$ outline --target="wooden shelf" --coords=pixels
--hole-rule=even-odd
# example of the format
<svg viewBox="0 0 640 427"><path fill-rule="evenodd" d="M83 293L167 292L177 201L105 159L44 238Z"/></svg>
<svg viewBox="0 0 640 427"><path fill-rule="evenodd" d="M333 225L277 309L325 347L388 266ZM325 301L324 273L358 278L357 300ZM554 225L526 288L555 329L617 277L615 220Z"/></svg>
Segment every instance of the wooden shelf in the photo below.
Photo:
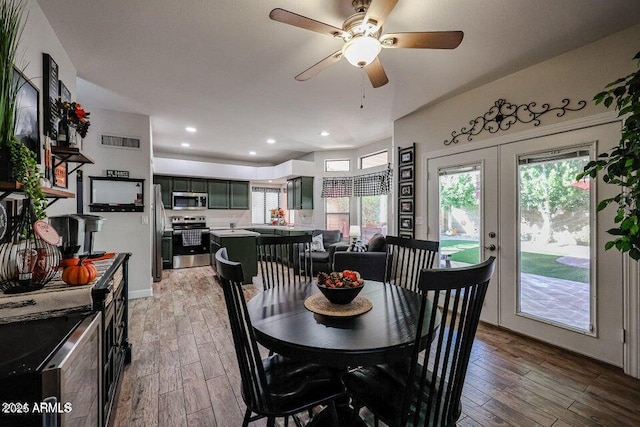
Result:
<svg viewBox="0 0 640 427"><path fill-rule="evenodd" d="M12 193L21 193L23 188L23 184L19 182L14 182L0 181L0 200L2 200ZM42 187L41 189L47 198L52 198L56 200L62 198L76 198L74 193L59 189Z"/></svg>
<svg viewBox="0 0 640 427"><path fill-rule="evenodd" d="M87 164L93 164L94 162L92 159L80 152L80 150L76 148L68 147L64 147L52 146L51 149L52 154L64 161L69 162Z"/></svg>

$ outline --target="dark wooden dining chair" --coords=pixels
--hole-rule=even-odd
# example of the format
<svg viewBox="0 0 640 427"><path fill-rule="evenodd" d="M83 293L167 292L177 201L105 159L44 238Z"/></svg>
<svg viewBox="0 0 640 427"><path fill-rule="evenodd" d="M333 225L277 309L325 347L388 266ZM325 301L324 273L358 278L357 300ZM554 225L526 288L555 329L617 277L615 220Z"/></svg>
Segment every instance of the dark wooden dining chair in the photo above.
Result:
<svg viewBox="0 0 640 427"><path fill-rule="evenodd" d="M297 236L258 236L256 244L258 266L264 290L275 286L306 283L313 278L313 267L310 252L312 235L299 235Z"/></svg>
<svg viewBox="0 0 640 427"><path fill-rule="evenodd" d="M328 405L334 426L338 426L335 399L345 396L345 388L336 372L328 368L317 365L295 361L279 355L274 355L264 359L260 355L242 289L244 278L241 264L228 260L226 248L220 248L215 255L216 268L222 286L241 378L242 396L247 407L242 426L246 426L252 421L267 417L267 426L274 426L276 417L288 417L303 411L307 411L319 405Z"/></svg>
<svg viewBox="0 0 640 427"><path fill-rule="evenodd" d="M360 368L349 373L344 379L354 407L358 409L365 405L374 415L377 421L381 420L390 426L454 426L461 413L461 395L471 351L486 291L495 267L495 257L491 257L481 264L460 268L423 270L420 274L418 285L422 300L411 363L401 372L384 365ZM441 306L442 315L440 326L436 326L438 310L431 310L431 315L425 318L426 306ZM422 352L421 338L424 327L429 328L426 342L431 344Z"/></svg>
<svg viewBox="0 0 640 427"><path fill-rule="evenodd" d="M397 237L395 236L386 236L387 258L387 270L384 277L391 283L417 292L417 288L418 280L421 270L433 268L439 248L439 242Z"/></svg>

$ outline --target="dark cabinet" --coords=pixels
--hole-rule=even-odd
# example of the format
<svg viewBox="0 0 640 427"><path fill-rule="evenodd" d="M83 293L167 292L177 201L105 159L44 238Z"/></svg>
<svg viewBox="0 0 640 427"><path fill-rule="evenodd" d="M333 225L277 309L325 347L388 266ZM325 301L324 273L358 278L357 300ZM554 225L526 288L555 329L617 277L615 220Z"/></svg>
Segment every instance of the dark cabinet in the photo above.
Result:
<svg viewBox="0 0 640 427"><path fill-rule="evenodd" d="M229 181L221 180L208 180L208 204L210 209L229 209Z"/></svg>
<svg viewBox="0 0 640 427"><path fill-rule="evenodd" d="M162 204L167 208L171 208L172 204L171 198L173 189L173 181L172 177L164 176L154 175L154 184L159 184L161 188Z"/></svg>
<svg viewBox="0 0 640 427"><path fill-rule="evenodd" d="M193 178L173 177L173 191L180 192L194 192L207 193L207 179Z"/></svg>
<svg viewBox="0 0 640 427"><path fill-rule="evenodd" d="M232 209L249 209L250 203L249 182L237 181L230 181L230 186L229 191L230 195L229 202L229 207Z"/></svg>
<svg viewBox="0 0 640 427"><path fill-rule="evenodd" d="M161 246L163 269L171 269L172 267L173 254L172 253L172 232L164 232L162 239Z"/></svg>
<svg viewBox="0 0 640 427"><path fill-rule="evenodd" d="M296 210L307 209L313 209L313 177L298 177L287 181L287 208Z"/></svg>
<svg viewBox="0 0 640 427"><path fill-rule="evenodd" d="M92 290L92 295L94 303L94 309L101 312L103 328L102 383L103 390L102 397L103 421L101 425L105 426L109 425L119 381L122 375L125 363L131 363L131 347L128 341L128 261L131 254L119 254L114 261L107 269Z"/></svg>

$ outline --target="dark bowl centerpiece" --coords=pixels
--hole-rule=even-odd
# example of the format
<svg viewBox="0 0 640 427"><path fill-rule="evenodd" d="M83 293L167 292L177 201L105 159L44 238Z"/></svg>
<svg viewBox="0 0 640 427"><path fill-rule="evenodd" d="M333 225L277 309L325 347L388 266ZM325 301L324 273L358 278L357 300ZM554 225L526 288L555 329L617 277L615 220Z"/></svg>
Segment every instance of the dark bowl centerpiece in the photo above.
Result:
<svg viewBox="0 0 640 427"><path fill-rule="evenodd" d="M351 303L360 292L364 286L364 281L358 272L347 270L342 271L344 272L320 273L319 272L317 286L323 294L331 303L343 305Z"/></svg>

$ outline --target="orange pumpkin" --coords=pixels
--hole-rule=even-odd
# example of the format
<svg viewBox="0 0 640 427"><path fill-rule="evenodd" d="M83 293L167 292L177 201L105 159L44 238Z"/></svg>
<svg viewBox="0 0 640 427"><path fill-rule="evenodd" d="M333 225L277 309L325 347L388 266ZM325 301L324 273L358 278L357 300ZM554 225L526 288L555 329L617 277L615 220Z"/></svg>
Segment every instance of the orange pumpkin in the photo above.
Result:
<svg viewBox="0 0 640 427"><path fill-rule="evenodd" d="M82 260L78 259L77 263L65 267L62 276L62 280L69 285L86 285L97 277L97 271L94 265L90 262L83 262Z"/></svg>
<svg viewBox="0 0 640 427"><path fill-rule="evenodd" d="M76 258L71 258L61 259L60 264L61 267L63 268L74 265L78 265L78 264L80 260L78 257L74 257Z"/></svg>

